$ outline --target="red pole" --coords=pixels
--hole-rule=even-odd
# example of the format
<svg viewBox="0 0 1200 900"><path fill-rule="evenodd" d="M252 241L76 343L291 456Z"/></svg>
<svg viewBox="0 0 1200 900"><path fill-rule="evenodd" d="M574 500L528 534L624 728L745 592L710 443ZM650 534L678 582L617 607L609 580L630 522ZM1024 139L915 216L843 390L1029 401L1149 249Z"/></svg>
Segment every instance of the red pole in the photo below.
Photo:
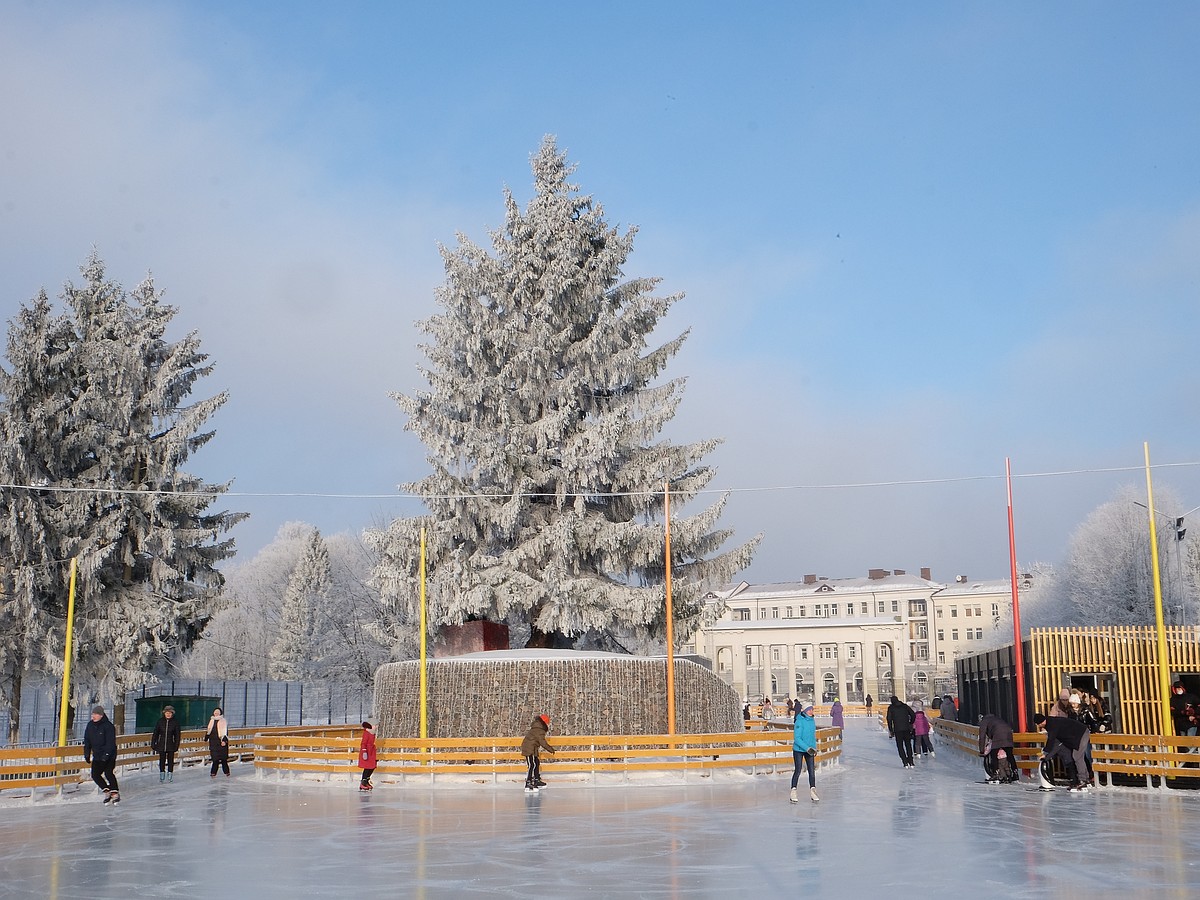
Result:
<svg viewBox="0 0 1200 900"><path fill-rule="evenodd" d="M1023 651L1019 604L1017 562L1016 554L1010 458L1006 458L1006 471L1010 562L1014 639L1014 660L1017 700L1017 732L1026 732L1028 722L1026 705L1025 676L1023 662Z"/></svg>

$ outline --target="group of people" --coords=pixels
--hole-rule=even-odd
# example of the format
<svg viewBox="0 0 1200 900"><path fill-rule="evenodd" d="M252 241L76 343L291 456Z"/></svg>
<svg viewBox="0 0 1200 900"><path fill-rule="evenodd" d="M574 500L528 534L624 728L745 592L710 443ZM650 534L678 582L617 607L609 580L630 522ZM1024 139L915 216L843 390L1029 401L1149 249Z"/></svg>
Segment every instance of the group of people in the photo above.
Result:
<svg viewBox="0 0 1200 900"><path fill-rule="evenodd" d="M119 785L115 773L118 754L116 730L102 705L95 705L92 709L89 722L85 728L82 745L84 761L91 766L91 779L101 790L105 804L120 803ZM173 782L176 754L179 749L182 733L172 705L166 705L153 731L151 738L151 750L159 755L159 782ZM230 774L228 724L220 707L213 711L205 731L205 738L208 742L211 761L211 777L215 778L220 768L228 778Z"/></svg>
<svg viewBox="0 0 1200 900"><path fill-rule="evenodd" d="M892 694L885 716L885 721L889 736L895 740L898 754L904 768L915 768L916 757L924 759L927 755L930 759L937 758L931 738L932 725L924 710L924 703L915 699L910 706ZM953 700L948 696L940 702L943 718L954 718L946 713L954 711Z"/></svg>

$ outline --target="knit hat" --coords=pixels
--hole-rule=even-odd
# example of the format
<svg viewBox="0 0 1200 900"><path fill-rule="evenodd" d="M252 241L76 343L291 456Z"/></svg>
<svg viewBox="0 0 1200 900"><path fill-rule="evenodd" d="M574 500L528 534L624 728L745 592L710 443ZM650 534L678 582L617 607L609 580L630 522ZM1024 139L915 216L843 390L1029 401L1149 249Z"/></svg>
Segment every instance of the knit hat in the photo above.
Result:
<svg viewBox="0 0 1200 900"><path fill-rule="evenodd" d="M814 707L811 703L805 702L802 708L802 713L806 715L812 715Z"/></svg>
<svg viewBox="0 0 1200 900"><path fill-rule="evenodd" d="M176 711L172 705L166 705L163 709L163 713L169 712L173 713Z"/></svg>
<svg viewBox="0 0 1200 900"><path fill-rule="evenodd" d="M97 704L91 709L91 714L96 715L104 715L105 711L104 706Z"/></svg>
<svg viewBox="0 0 1200 900"><path fill-rule="evenodd" d="M1069 701L1070 695L1070 690L1065 688L1060 691L1059 699L1062 701Z"/></svg>

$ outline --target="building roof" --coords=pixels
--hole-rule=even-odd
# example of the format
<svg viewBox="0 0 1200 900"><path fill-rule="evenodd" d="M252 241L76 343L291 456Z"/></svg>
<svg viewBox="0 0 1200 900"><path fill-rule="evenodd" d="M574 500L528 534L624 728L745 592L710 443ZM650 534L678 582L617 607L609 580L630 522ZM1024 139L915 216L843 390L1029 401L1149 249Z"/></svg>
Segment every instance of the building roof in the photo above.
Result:
<svg viewBox="0 0 1200 900"><path fill-rule="evenodd" d="M723 600L728 603L813 596L817 599L830 594L865 593L881 593L918 590L939 590L946 585L909 574L889 574L876 578L863 577L843 578L821 578L811 582L788 582L753 585L743 582L737 585L726 585L711 593L712 598Z"/></svg>

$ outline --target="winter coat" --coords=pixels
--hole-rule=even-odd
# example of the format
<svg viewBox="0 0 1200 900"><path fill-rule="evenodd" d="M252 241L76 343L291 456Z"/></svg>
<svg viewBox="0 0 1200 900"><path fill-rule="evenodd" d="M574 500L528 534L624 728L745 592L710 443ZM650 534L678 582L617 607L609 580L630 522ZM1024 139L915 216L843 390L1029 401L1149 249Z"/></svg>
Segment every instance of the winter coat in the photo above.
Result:
<svg viewBox="0 0 1200 900"><path fill-rule="evenodd" d="M1014 746L1014 736L1012 727L1004 720L992 713L984 716L979 725L979 751L981 756L993 750L1006 747L1010 749Z"/></svg>
<svg viewBox="0 0 1200 900"><path fill-rule="evenodd" d="M915 735L928 735L931 730L931 725L923 710L915 711L914 716L913 730Z"/></svg>
<svg viewBox="0 0 1200 900"><path fill-rule="evenodd" d="M154 752L163 753L173 753L178 751L181 738L181 730L178 720L174 717L169 718L164 715L160 717L154 729L151 742L151 748Z"/></svg>
<svg viewBox="0 0 1200 900"><path fill-rule="evenodd" d="M1058 717L1047 718L1044 724L1048 738L1044 749L1048 753L1053 751L1055 742L1060 743L1072 751L1079 749L1084 736L1088 734L1086 726L1079 720L1060 716Z"/></svg>
<svg viewBox="0 0 1200 900"><path fill-rule="evenodd" d="M912 732L915 715L911 707L894 697L890 703L885 718L890 736Z"/></svg>
<svg viewBox="0 0 1200 900"><path fill-rule="evenodd" d="M793 750L804 753L815 751L817 745L815 721L812 716L806 716L802 712L798 712L795 718L794 725Z"/></svg>
<svg viewBox="0 0 1200 900"><path fill-rule="evenodd" d="M534 718L529 729L522 740L521 753L525 756L539 755L539 747L550 752L554 752L552 747L547 743L546 736L549 728L540 716Z"/></svg>
<svg viewBox="0 0 1200 900"><path fill-rule="evenodd" d="M952 698L947 695L945 695L939 708L941 718L950 721L956 721L956 714L957 710Z"/></svg>
<svg viewBox="0 0 1200 900"><path fill-rule="evenodd" d="M377 767L376 740L374 732L367 729L363 729L358 758L358 767L362 769L373 769Z"/></svg>
<svg viewBox="0 0 1200 900"><path fill-rule="evenodd" d="M224 716L217 717L215 716L210 718L205 736L209 743L210 755L216 760L228 755L228 724Z"/></svg>
<svg viewBox="0 0 1200 900"><path fill-rule="evenodd" d="M91 762L93 758L98 762L105 762L116 757L117 753L117 747L115 727L105 714L97 721L89 721L85 729L83 740L83 754L85 762Z"/></svg>
<svg viewBox="0 0 1200 900"><path fill-rule="evenodd" d="M836 701L832 704L830 712L833 727L844 728L844 723L843 708L840 701Z"/></svg>

